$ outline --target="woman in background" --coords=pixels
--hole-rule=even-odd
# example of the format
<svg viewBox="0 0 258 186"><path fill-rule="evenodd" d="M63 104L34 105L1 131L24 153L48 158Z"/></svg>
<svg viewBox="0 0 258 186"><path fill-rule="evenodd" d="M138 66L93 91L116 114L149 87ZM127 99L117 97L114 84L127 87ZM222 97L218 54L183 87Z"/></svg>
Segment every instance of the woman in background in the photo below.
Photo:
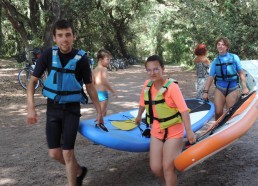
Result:
<svg viewBox="0 0 258 186"><path fill-rule="evenodd" d="M242 93L248 95L249 91L246 85L245 77L239 57L235 54L231 53L228 51L230 47L230 43L228 39L224 37L221 37L216 40L216 47L218 52L218 56L214 59L211 65L210 73L205 85L205 89L203 91L203 99L208 99L208 95L209 89L214 79L216 88L214 94L215 116L215 120L219 119L219 117L223 115L224 106L226 106L226 109L230 108L236 103L239 98L240 94L239 87L240 87L239 82L241 82L242 88Z"/></svg>
<svg viewBox="0 0 258 186"><path fill-rule="evenodd" d="M197 83L196 81L197 98L202 98L202 94L205 86L206 81L209 75L209 71L210 61L206 56L207 56L207 49L205 44L199 44L195 49L194 54L195 52L196 57L194 60L194 62L196 67Z"/></svg>

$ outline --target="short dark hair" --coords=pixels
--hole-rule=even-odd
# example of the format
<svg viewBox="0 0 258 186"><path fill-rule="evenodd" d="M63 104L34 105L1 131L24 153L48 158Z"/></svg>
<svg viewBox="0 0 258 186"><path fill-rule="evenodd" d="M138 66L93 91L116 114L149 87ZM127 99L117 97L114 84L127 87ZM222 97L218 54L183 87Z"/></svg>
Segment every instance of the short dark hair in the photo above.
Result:
<svg viewBox="0 0 258 186"><path fill-rule="evenodd" d="M104 57L110 56L111 57L112 56L110 52L107 50L102 48L102 49L99 50L97 54L97 58L98 60L101 59L106 58Z"/></svg>
<svg viewBox="0 0 258 186"><path fill-rule="evenodd" d="M54 24L53 29L53 35L55 36L57 28L58 29L65 29L70 28L72 29L72 33L75 34L75 31L73 25L70 21L63 19L58 21Z"/></svg>
<svg viewBox="0 0 258 186"><path fill-rule="evenodd" d="M217 46L218 42L223 41L228 48L229 49L231 45L231 44L228 38L224 37L220 37L216 40L216 44L215 48Z"/></svg>
<svg viewBox="0 0 258 186"><path fill-rule="evenodd" d="M158 61L161 67L164 68L164 63L160 56L156 55L151 55L153 56L148 57L145 63L145 69L146 67L148 62L153 61Z"/></svg>
<svg viewBox="0 0 258 186"><path fill-rule="evenodd" d="M194 53L196 53L194 54L198 56L201 55L205 55L207 52L207 48L205 44L198 44L196 48L195 49Z"/></svg>

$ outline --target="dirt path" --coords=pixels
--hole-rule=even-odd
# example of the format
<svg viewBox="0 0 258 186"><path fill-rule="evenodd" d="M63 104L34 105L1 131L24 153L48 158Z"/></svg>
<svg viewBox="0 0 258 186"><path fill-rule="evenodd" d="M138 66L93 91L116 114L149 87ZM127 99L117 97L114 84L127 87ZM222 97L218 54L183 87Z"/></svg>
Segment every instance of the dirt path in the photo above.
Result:
<svg viewBox="0 0 258 186"><path fill-rule="evenodd" d="M64 167L48 158L45 137L45 100L38 89L36 96L38 114L40 119L38 124L33 126L29 126L25 124L26 107L26 95L17 82L17 69L13 68L5 64L13 64L9 61L0 60L0 94L1 98L0 107L0 158L0 186L5 185L26 186L34 185L39 186L44 185L48 186L53 185L61 186L66 185L66 178L64 172ZM258 122L256 122L252 128L247 134L227 148L198 165L187 171L179 174L179 186L219 186L223 185L246 186L258 186L258 148L257 144L258 138ZM89 173L83 185L96 186L158 186L160 185L156 178L151 174L148 163L148 153L132 153L119 151L111 149L98 145L94 145L79 134L75 145L78 161L89 168ZM138 104L138 99L141 87L146 77L142 66L135 66L128 69L110 73L110 80L119 93L119 98L115 99L111 99L108 114L130 109L137 108ZM195 86L194 88L195 76L194 72L182 72L179 68L169 67L166 72L168 76L172 77L178 80L183 93L185 97L195 97ZM94 118L94 110L91 103L82 107L82 119Z"/></svg>

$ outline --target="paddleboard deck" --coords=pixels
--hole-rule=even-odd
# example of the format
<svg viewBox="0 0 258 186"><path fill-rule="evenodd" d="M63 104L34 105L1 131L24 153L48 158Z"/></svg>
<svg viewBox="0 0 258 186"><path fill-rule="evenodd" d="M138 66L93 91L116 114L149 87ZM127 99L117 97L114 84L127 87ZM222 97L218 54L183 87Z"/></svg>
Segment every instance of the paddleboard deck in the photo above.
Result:
<svg viewBox="0 0 258 186"><path fill-rule="evenodd" d="M225 112L221 118L220 118L211 126L197 139L197 143L193 145L186 143L186 147L182 153L175 159L175 164L176 168L180 171L184 171L198 164L208 158L217 153L231 144L245 134L251 127L257 118L258 116L258 97L257 93L258 73L257 71L258 67L258 61L251 60L253 61L241 61L244 69L247 86L250 91L250 94L241 98L234 106Z"/></svg>
<svg viewBox="0 0 258 186"><path fill-rule="evenodd" d="M116 126L112 125L112 122L124 122L125 126L129 122L133 122L133 120L137 115L139 109L134 109L136 110L131 110L114 114L104 117L104 122L106 129L107 127L108 132L105 131L96 126L95 119L85 120L80 122L79 131L82 135L93 142L110 148L124 151L135 152L149 152L149 147L150 139L142 135L142 132L146 130L146 124L142 121L139 127L132 127L132 129L126 130L127 129L122 130ZM191 125L194 132L195 132L202 128L212 117L214 113L215 108L212 102L206 102L202 100L193 98L194 99L186 99L186 103L189 109L191 109L190 115L191 121ZM145 119L145 113L143 113L142 118Z"/></svg>

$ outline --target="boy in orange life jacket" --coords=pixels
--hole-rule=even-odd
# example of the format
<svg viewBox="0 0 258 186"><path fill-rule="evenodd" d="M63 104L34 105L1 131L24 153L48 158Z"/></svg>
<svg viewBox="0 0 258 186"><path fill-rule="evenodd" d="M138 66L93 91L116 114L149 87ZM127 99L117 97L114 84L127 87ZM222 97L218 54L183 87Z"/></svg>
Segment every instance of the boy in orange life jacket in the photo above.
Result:
<svg viewBox="0 0 258 186"><path fill-rule="evenodd" d="M109 91L116 97L117 97L116 92L110 85L108 81L108 73L107 68L110 62L111 57L111 53L107 50L103 49L100 49L97 54L98 63L96 67L93 71L93 80L95 87L97 91L98 96L101 107L103 117L104 115L105 117L107 112L108 98L108 91Z"/></svg>
<svg viewBox="0 0 258 186"><path fill-rule="evenodd" d="M154 55L149 57L145 63L145 67L149 78L144 84L140 98L140 104L138 114L135 120L136 125L140 123L142 114L146 108L147 120L151 126L150 155L150 166L153 173L164 181L166 185L177 185L177 177L175 168L173 162L177 155L181 152L183 145L183 140L184 130L186 130L187 137L190 143L194 143L196 140L195 136L191 128L190 121L190 117L187 106L178 85L172 81L165 92L164 92L162 87L168 83L169 79L167 79L163 76L164 68L163 62L159 56ZM170 114L179 117L179 121L171 120L171 117L167 117L165 122L158 119L160 118L164 118L164 114L166 115ZM163 98L164 102L155 104L153 101L157 100L159 98ZM167 109L162 109L165 105ZM161 106L158 104L164 104Z"/></svg>

